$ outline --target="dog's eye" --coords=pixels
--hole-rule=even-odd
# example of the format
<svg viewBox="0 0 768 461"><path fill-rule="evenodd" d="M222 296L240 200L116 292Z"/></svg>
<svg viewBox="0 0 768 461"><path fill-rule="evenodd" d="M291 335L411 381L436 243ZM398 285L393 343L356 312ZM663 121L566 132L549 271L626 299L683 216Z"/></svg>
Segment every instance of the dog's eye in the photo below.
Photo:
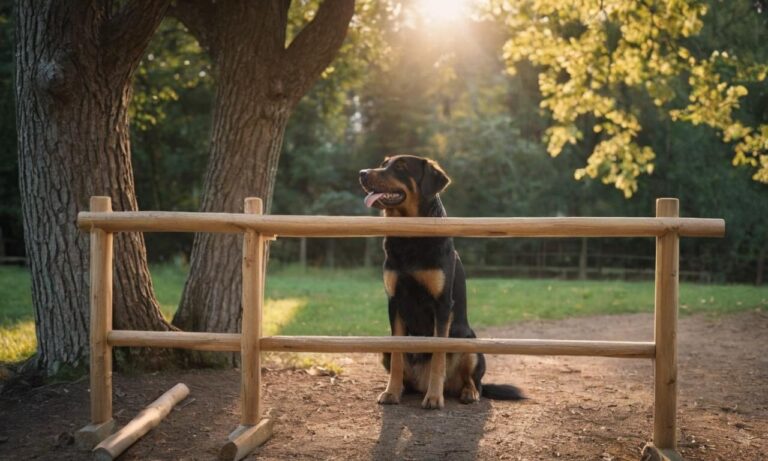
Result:
<svg viewBox="0 0 768 461"><path fill-rule="evenodd" d="M403 171L407 169L406 161L400 160L396 162L394 166L396 170L398 170Z"/></svg>

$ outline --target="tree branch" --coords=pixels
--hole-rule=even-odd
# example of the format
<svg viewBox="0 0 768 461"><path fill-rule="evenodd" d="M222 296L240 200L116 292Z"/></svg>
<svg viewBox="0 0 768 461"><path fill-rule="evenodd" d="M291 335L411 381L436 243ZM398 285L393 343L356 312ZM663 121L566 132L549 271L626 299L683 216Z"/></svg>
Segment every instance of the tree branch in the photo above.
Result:
<svg viewBox="0 0 768 461"><path fill-rule="evenodd" d="M210 54L212 45L213 24L215 13L216 3L209 0L202 1L188 0L178 0L169 8L169 14L179 20L199 42L200 46Z"/></svg>
<svg viewBox="0 0 768 461"><path fill-rule="evenodd" d="M282 79L285 83L285 88L291 106L295 105L309 90L316 80L333 60L346 37L348 27L354 12L354 0L325 0L320 6L314 18L294 39L286 51L283 62Z"/></svg>
<svg viewBox="0 0 768 461"><path fill-rule="evenodd" d="M106 20L102 27L102 39L105 63L113 65L112 69L117 72L132 71L140 60L153 35L166 13L170 4L170 0L129 0L117 12Z"/></svg>

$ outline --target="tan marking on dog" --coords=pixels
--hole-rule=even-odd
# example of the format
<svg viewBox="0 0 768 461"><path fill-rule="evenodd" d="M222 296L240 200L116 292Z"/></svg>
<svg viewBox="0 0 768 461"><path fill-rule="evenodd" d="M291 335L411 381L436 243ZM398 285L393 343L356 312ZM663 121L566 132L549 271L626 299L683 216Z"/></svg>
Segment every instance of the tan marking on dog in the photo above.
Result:
<svg viewBox="0 0 768 461"><path fill-rule="evenodd" d="M465 353L448 353L446 359L446 375L444 387L444 391L446 395L458 397L462 388L464 387L464 378L461 372L461 366L464 360Z"/></svg>
<svg viewBox="0 0 768 461"><path fill-rule="evenodd" d="M426 409L442 409L444 405L444 389L446 378L446 352L432 353L429 376L429 383L426 395L422 403L422 407ZM449 337L450 328L453 318L453 313L451 312L445 324L439 330L435 319L434 337Z"/></svg>
<svg viewBox="0 0 768 461"><path fill-rule="evenodd" d="M404 201L398 206L402 211L402 215L406 217L419 217L419 200L421 194L414 178L409 178L411 188L406 188L406 196Z"/></svg>
<svg viewBox="0 0 768 461"><path fill-rule="evenodd" d="M446 353L432 353L429 376L429 384L426 394L422 403L422 407L426 409L442 409L444 406L444 388L446 364Z"/></svg>
<svg viewBox="0 0 768 461"><path fill-rule="evenodd" d="M437 299L442 295L445 285L445 273L440 269L432 269L428 270L421 270L412 272L411 274L414 279L428 290L433 297Z"/></svg>
<svg viewBox="0 0 768 461"><path fill-rule="evenodd" d="M446 375L444 387L444 391L446 395L459 398L462 403L471 403L477 401L480 396L473 378L474 371L478 361L477 354L473 353L457 353L455 354L448 354L446 366Z"/></svg>
<svg viewBox="0 0 768 461"><path fill-rule="evenodd" d="M466 404L479 401L480 395L473 377L476 366L478 361L478 357L476 353L471 353L469 354L464 354L460 363L459 370L459 374L464 382L464 384L459 397L460 402Z"/></svg>
<svg viewBox="0 0 768 461"><path fill-rule="evenodd" d="M388 270L384 270L383 275L385 292L390 298L394 296L396 291L396 287L398 278L398 274L396 271Z"/></svg>
<svg viewBox="0 0 768 461"><path fill-rule="evenodd" d="M384 208L384 215L388 217L418 217L419 194L417 193L418 187L413 178L409 178L411 186L410 188L401 182L392 179L391 183L395 184L400 187L390 187L390 189L396 189L402 191L405 195L404 200L394 208Z"/></svg>
<svg viewBox="0 0 768 461"><path fill-rule="evenodd" d="M380 394L377 400L379 404L399 404L403 389L404 363L404 358L402 353L392 353L390 360L390 374L388 383L385 391ZM393 327L392 336L405 336L405 323L397 313L393 323Z"/></svg>

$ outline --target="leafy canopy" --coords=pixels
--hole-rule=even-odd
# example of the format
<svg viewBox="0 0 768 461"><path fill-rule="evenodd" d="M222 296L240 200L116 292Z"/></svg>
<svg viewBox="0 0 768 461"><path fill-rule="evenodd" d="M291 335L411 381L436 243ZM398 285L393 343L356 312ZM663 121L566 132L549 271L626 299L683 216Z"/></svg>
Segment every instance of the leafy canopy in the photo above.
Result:
<svg viewBox="0 0 768 461"><path fill-rule="evenodd" d="M575 145L584 139L586 130L593 130L598 137L584 167L575 170L575 178L601 178L604 183L613 185L630 198L637 189L639 175L653 173L655 153L652 147L639 142L641 103L647 100L674 120L707 125L717 130L723 141L734 145L733 165L749 165L755 169L753 179L768 184L768 124L762 123L752 126L739 118L740 105L749 92L748 85L765 81L768 68L765 57L755 56L748 49L738 56L725 50L709 50L694 38L702 32L710 5L700 0L650 0L631 2L620 0L580 0L562 1L540 0L494 0L488 6L488 13L499 20L505 21L511 35L503 50L509 73L515 73L518 63L527 60L540 68L538 84L542 96L541 107L551 114L551 123L545 132L548 153L558 156L568 144ZM754 6L748 4L744 17L756 21L759 15ZM759 26L751 35L766 35Z"/></svg>

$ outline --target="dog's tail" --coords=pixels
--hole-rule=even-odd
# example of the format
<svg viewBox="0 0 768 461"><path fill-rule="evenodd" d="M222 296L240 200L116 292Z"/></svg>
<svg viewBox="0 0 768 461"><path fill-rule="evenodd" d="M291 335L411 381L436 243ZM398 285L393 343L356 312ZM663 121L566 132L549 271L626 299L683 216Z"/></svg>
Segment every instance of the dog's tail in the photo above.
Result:
<svg viewBox="0 0 768 461"><path fill-rule="evenodd" d="M494 400L522 400L526 398L520 389L512 385L502 384L503 385L495 384L482 384L482 396Z"/></svg>

